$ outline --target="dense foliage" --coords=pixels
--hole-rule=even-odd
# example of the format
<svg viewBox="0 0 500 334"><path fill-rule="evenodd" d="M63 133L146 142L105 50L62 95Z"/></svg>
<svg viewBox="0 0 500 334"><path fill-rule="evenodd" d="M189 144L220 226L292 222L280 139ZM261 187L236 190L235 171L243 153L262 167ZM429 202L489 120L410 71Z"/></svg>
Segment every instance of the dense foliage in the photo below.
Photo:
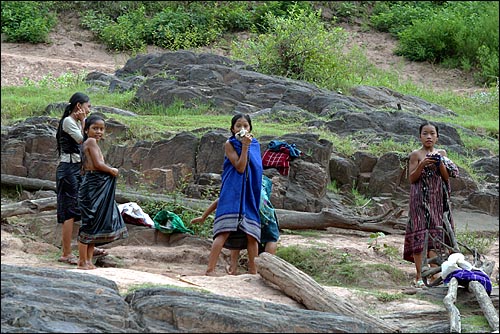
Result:
<svg viewBox="0 0 500 334"><path fill-rule="evenodd" d="M50 3L31 1L1 1L1 31L6 37L6 41L11 42L19 42L40 43L49 42L48 35L51 29L55 26L57 22L55 13L51 11Z"/></svg>
<svg viewBox="0 0 500 334"><path fill-rule="evenodd" d="M373 14L370 19L376 29L391 33L399 39L399 47L396 53L414 61L428 61L445 65L452 68L460 68L467 71L474 69L478 82L493 83L498 79L499 67L498 59L499 33L499 2L485 1L444 1L440 2L430 1L396 1L392 2L379 2L375 5Z"/></svg>
<svg viewBox="0 0 500 334"><path fill-rule="evenodd" d="M77 12L82 19L82 26L90 30L111 50L141 52L148 44L174 50L205 46L218 42L225 33L247 31L259 34L259 42L248 45L255 53L247 53L248 60L257 60L260 69L265 73L277 70L274 74L288 76L317 83L324 87L339 88L360 76L346 60L353 55L341 57L342 35L335 23L336 19L349 20L359 18L376 29L389 32L400 40L397 53L415 61L427 61L473 72L479 83L495 84L498 79L499 2L485 1L371 1L360 2L350 1L335 2L301 1L167 1L74 1L68 2L2 1L2 30L8 41L37 43L48 42L48 34L56 23L55 12ZM315 10L321 7L325 10L331 10L335 16L328 21ZM268 52L256 57L255 52ZM358 66L362 61L357 57ZM346 81L341 79L350 76Z"/></svg>
<svg viewBox="0 0 500 334"><path fill-rule="evenodd" d="M2 31L10 41L23 41L21 32L25 31L29 21L44 24L36 31L48 33L55 22L55 14L79 18L82 26L94 32L95 36L110 49L137 52L152 44L173 50L216 45L221 42L232 56L253 65L259 72L311 82L320 87L349 94L349 88L356 85L383 86L404 94L414 95L453 110L459 117L435 117L431 119L467 128L495 139L494 143L477 137L463 136L466 149L471 150L484 147L498 153L498 4L493 2L466 2L430 1L418 2L396 1L335 2L253 1L56 1L39 2L2 1ZM375 68L365 56L362 49L346 48L346 33L337 22L356 20L368 29L368 25L402 38L398 52L421 52L426 60L459 66L476 73L478 79L495 83L489 90L469 96L457 95L450 92L438 93L402 80L395 71L382 71ZM26 80L26 87L2 87L2 122L38 115L50 100L64 100L76 90L86 90L82 75L77 77L46 78L37 83ZM150 116L131 126L136 137L146 136L147 140L154 140L153 136L166 130L173 131L180 127L189 128L200 122L199 116L208 127L214 122L213 112L208 105L194 113L184 108L153 106L138 106L132 101L134 92L122 94L94 94L95 100ZM348 155L357 149L353 140L321 132L322 136L333 142ZM300 124L288 120L275 129L268 123L262 132L299 130ZM406 151L402 144L385 141L373 149L379 155L385 150ZM168 127L160 125L155 117L166 117L176 114L176 122L168 121ZM228 45L226 39L236 36L237 40ZM453 53L446 46L453 42ZM28 34L32 39L38 35Z"/></svg>

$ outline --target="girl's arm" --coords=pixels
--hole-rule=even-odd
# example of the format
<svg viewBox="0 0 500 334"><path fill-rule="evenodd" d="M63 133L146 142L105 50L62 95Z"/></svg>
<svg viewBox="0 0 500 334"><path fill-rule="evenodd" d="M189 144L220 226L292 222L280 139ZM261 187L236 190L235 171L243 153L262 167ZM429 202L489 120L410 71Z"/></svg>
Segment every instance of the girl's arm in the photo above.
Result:
<svg viewBox="0 0 500 334"><path fill-rule="evenodd" d="M432 159L426 156L423 160L419 161L419 154L418 149L417 151L413 151L410 155L409 165L409 169L410 173L409 178L410 183L414 183L418 181L425 166L435 163L436 162Z"/></svg>
<svg viewBox="0 0 500 334"><path fill-rule="evenodd" d="M203 223L210 214L217 208L218 202L218 197L217 199L213 201L210 205L204 212L201 217L198 217L191 220L191 223Z"/></svg>
<svg viewBox="0 0 500 334"><path fill-rule="evenodd" d="M238 155L232 144L228 141L226 141L225 146L225 153L227 157L235 168L239 173L243 173L246 167L248 159L248 150L252 139L249 135L249 137L244 137L242 141L242 150L241 155Z"/></svg>
<svg viewBox="0 0 500 334"><path fill-rule="evenodd" d="M95 138L88 138L85 143L86 147L86 153L91 162L94 169L100 171L108 173L116 177L118 174L118 169L108 166L104 161L101 150L96 141Z"/></svg>

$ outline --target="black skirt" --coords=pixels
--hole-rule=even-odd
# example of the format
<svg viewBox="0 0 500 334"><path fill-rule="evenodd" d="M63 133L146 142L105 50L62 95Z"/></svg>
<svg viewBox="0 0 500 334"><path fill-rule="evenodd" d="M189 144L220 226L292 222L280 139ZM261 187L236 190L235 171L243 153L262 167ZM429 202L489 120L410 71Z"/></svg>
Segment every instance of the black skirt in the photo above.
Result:
<svg viewBox="0 0 500 334"><path fill-rule="evenodd" d="M116 178L107 173L95 171L85 173L79 192L79 203L81 214L81 225L79 232L78 241L87 244L93 243L97 245L102 245L120 239L128 237L128 232L115 200Z"/></svg>
<svg viewBox="0 0 500 334"><path fill-rule="evenodd" d="M78 192L81 181L81 177L80 173L81 165L80 163L72 163L60 162L57 168L56 175L57 205L57 222L61 224L65 221L72 218L76 221L79 221L81 216L78 204Z"/></svg>

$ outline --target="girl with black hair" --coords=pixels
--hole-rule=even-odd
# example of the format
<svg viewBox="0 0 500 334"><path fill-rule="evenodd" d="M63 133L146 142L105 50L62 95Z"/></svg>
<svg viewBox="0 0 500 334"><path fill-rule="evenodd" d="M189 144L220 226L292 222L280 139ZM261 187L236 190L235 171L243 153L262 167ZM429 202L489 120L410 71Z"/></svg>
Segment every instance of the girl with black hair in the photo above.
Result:
<svg viewBox="0 0 500 334"><path fill-rule="evenodd" d="M119 239L128 237L128 232L115 200L116 183L119 170L106 164L101 150L98 143L103 137L105 132L105 121L101 115L94 114L87 119L84 129L83 157L82 165L84 174L79 191L78 200L81 212L81 225L78 236L79 252L78 269L94 269L93 258L95 246L106 244Z"/></svg>
<svg viewBox="0 0 500 334"><path fill-rule="evenodd" d="M85 119L90 112L91 105L89 97L83 93L77 92L71 96L69 103L66 107L59 123L56 135L57 143L57 149L60 160L56 172L57 210L57 222L62 225L62 254L58 261L74 265L77 265L77 257L72 254L71 247L71 242L73 231L73 224L81 219L80 212L78 205L78 191L81 180L80 170L81 166L80 148L83 141L83 127L85 123Z"/></svg>

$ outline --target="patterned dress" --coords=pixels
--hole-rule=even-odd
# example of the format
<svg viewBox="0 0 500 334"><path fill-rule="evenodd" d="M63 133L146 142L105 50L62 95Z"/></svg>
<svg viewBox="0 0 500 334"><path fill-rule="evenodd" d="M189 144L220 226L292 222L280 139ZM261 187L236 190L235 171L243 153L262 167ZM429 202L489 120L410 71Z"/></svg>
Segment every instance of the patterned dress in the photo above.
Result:
<svg viewBox="0 0 500 334"><path fill-rule="evenodd" d="M420 254L424 249L424 243L426 232L429 231L428 243L427 250L440 248L438 244L431 239L439 240L451 246L449 238L445 234L442 229L445 219L449 222L454 231L454 223L450 208L450 183L444 181L440 174L439 168L435 165L431 165L424 168L418 181L411 184L410 191L410 204L409 219L406 228L403 257L406 261L414 262L413 254ZM447 169L450 177L458 177L458 168L451 160L446 157L442 157L442 162Z"/></svg>

